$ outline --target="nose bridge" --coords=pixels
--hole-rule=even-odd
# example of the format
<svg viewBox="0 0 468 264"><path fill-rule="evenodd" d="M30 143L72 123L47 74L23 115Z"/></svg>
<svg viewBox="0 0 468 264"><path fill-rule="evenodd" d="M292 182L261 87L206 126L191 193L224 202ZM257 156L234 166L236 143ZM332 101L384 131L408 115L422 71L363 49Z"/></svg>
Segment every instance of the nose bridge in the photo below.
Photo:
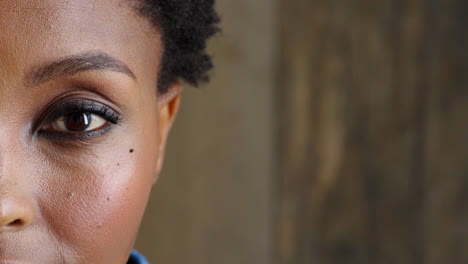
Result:
<svg viewBox="0 0 468 264"><path fill-rule="evenodd" d="M16 45L19 43L14 34L8 35L8 31L1 30L11 38L7 38L0 46L0 232L21 230L31 224L34 218L35 213L30 178L28 174L28 162L27 143L22 142L21 123L21 114L22 108L18 106L18 99L20 96L23 73L27 61L22 58L22 52L11 52L21 50L22 47Z"/></svg>
<svg viewBox="0 0 468 264"><path fill-rule="evenodd" d="M30 225L34 219L35 213L34 201L33 201L30 184L30 180L27 174L27 167L21 156L26 156L21 154L21 150L17 147L11 145L12 141L8 144L3 141L5 140L0 140L0 143L6 143L4 144L0 144L0 232L21 230Z"/></svg>
<svg viewBox="0 0 468 264"><path fill-rule="evenodd" d="M18 173L21 167L22 159L20 158L22 151L18 148L20 148L18 140L18 133L14 133L12 129L11 121L9 122L3 117L1 116L3 112L0 107L0 124L6 124L3 126L0 125L0 192L2 192L2 186L5 182L12 181L17 182L21 179L16 179Z"/></svg>

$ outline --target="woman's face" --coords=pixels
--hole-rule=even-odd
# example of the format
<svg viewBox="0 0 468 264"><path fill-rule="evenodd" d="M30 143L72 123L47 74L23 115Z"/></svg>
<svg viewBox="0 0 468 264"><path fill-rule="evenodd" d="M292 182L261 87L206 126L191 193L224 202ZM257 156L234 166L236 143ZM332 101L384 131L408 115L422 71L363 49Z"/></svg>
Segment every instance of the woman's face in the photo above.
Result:
<svg viewBox="0 0 468 264"><path fill-rule="evenodd" d="M127 0L82 0L78 1L56 0L0 0L0 263L88 263L125 263L134 242L139 224L152 186L159 172L165 139L178 105L179 89L175 84L167 95L159 96L156 89L158 68L161 54L161 45L158 32L142 17L137 14Z"/></svg>

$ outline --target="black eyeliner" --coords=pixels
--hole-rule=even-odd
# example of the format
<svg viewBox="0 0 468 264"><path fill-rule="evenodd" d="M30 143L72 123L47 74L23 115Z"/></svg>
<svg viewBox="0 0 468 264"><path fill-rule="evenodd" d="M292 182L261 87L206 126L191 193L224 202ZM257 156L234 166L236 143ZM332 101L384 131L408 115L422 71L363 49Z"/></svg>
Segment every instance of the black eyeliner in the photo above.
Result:
<svg viewBox="0 0 468 264"><path fill-rule="evenodd" d="M120 114L118 113L110 107L95 101L87 99L70 99L51 106L46 113L45 118L40 122L40 126L36 132L38 136L46 138L55 139L76 140L93 138L103 134L121 122ZM54 131L40 130L43 126L55 121L60 117L72 113L85 113L98 115L106 120L110 124L102 129L78 133L70 133Z"/></svg>
<svg viewBox="0 0 468 264"><path fill-rule="evenodd" d="M97 114L101 116L106 119L109 123L115 124L119 123L120 117L118 113L117 113L109 107L100 103L94 101L82 99L75 99L77 100L72 100L62 103L58 106L53 108L51 112L45 119L42 123L48 123L53 121L60 117L60 116L76 112L80 112L93 114Z"/></svg>
<svg viewBox="0 0 468 264"><path fill-rule="evenodd" d="M110 125L98 130L88 131L89 132L75 133L68 133L52 131L38 131L38 134L40 137L55 140L82 140L91 139L99 136L109 131L109 130L116 125L111 123Z"/></svg>

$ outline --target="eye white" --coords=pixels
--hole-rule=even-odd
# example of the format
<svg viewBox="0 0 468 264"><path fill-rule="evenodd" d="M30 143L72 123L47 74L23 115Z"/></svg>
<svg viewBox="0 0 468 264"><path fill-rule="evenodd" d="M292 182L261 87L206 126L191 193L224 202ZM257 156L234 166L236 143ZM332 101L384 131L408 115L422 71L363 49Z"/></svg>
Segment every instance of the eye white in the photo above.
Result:
<svg viewBox="0 0 468 264"><path fill-rule="evenodd" d="M51 125L54 130L62 132L86 132L96 130L104 126L107 122L107 120L100 116L95 114L88 114L89 120L88 119L89 124L86 129L85 129L81 131L73 131L67 128L65 116L62 116L53 122Z"/></svg>

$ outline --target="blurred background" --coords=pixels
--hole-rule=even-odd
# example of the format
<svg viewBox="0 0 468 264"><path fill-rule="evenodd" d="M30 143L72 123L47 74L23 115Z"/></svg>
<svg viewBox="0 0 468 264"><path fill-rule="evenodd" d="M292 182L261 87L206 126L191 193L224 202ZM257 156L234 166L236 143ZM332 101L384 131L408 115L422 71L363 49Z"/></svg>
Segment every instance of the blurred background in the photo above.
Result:
<svg viewBox="0 0 468 264"><path fill-rule="evenodd" d="M223 31L209 44L216 66L211 83L199 89L187 88L180 113L169 142L166 163L159 182L155 187L136 246L154 263L179 264L375 264L468 264L468 0L217 0Z"/></svg>

